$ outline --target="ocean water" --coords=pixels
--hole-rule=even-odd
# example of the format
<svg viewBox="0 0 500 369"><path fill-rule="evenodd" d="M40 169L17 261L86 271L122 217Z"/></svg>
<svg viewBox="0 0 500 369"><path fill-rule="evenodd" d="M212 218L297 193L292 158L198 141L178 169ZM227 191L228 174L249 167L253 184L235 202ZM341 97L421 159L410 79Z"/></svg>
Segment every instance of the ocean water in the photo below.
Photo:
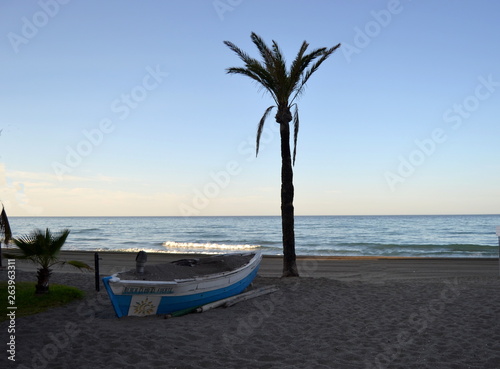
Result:
<svg viewBox="0 0 500 369"><path fill-rule="evenodd" d="M9 218L14 237L18 237L37 228L50 228L54 233L66 228L72 231L63 249L97 251L107 250L182 253L204 253L211 254L252 250L259 250L266 255L282 255L281 220L279 216L240 216L236 217L13 217ZM346 256L406 256L429 257L498 257L499 248L496 227L500 225L500 215L435 215L431 216L299 216L295 217L296 251L298 255Z"/></svg>

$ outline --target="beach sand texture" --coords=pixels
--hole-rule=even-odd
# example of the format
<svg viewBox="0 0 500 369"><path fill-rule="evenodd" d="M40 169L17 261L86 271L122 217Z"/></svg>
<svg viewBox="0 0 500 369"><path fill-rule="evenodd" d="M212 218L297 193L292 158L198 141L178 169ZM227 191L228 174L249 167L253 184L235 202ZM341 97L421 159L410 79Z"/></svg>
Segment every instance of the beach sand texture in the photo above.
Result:
<svg viewBox="0 0 500 369"><path fill-rule="evenodd" d="M298 263L303 278L280 279L281 257L264 257L259 275L254 282L254 287L276 285L280 291L236 304L229 308L219 308L203 313L168 319L156 316L116 318L104 288L95 293L93 273L71 272L69 266L53 273L52 282L76 286L88 292L86 299L36 315L16 319L16 362L8 361L5 348L0 357L0 367L9 368L274 368L500 368L500 283L498 259L365 259L300 258ZM135 265L135 254L117 253L100 253L102 275L129 269ZM16 281L35 280L34 267L16 260ZM179 259L181 255L148 255L148 263L159 263ZM64 252L64 258L93 261L93 253ZM0 328L3 345L8 342L8 322L2 322ZM6 271L0 271L1 280L7 279Z"/></svg>

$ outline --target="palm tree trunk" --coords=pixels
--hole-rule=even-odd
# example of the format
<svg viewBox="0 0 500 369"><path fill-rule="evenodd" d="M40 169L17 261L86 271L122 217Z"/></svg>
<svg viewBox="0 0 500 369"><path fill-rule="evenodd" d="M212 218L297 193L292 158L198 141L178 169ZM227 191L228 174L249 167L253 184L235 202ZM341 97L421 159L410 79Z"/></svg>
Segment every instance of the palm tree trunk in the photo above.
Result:
<svg viewBox="0 0 500 369"><path fill-rule="evenodd" d="M287 107L286 110L279 109L275 119L280 123L281 148L282 164L282 168L281 205L282 229L284 259L283 257L283 272L282 277L288 277L299 276L298 270L296 264L294 225L294 210L293 201L294 197L293 172L290 148L290 132L289 123L292 118L290 111Z"/></svg>
<svg viewBox="0 0 500 369"><path fill-rule="evenodd" d="M52 274L50 269L46 268L39 268L37 274L37 282L35 294L44 294L49 292L49 281L51 274Z"/></svg>

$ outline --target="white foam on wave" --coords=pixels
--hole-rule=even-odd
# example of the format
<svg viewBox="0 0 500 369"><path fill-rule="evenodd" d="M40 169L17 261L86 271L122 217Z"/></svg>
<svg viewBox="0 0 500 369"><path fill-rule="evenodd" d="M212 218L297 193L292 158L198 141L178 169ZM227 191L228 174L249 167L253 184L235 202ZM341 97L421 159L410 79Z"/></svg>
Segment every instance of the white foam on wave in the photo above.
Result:
<svg viewBox="0 0 500 369"><path fill-rule="evenodd" d="M262 247L259 245L237 244L229 244L205 243L185 242L181 242L167 241L162 244L170 252L174 252L178 249L178 252L206 252L229 251L240 251L251 250L256 249Z"/></svg>

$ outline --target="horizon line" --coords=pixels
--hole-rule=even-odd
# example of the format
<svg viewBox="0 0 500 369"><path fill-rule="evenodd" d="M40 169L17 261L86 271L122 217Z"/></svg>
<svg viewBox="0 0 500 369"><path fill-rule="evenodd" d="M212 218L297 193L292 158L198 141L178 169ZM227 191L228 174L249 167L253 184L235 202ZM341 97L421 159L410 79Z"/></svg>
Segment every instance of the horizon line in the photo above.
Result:
<svg viewBox="0 0 500 369"><path fill-rule="evenodd" d="M179 215L11 215L10 218L19 217L46 218L90 218L104 217L113 218L150 218L159 217L192 218L223 217L281 217L281 215L193 215L189 216ZM295 215L295 217L367 217L374 216L372 217L409 216L489 216L500 215L500 213L467 213L447 214L444 213L440 214L364 214L346 215L348 214L341 215L337 214L327 215L322 214L314 215Z"/></svg>

